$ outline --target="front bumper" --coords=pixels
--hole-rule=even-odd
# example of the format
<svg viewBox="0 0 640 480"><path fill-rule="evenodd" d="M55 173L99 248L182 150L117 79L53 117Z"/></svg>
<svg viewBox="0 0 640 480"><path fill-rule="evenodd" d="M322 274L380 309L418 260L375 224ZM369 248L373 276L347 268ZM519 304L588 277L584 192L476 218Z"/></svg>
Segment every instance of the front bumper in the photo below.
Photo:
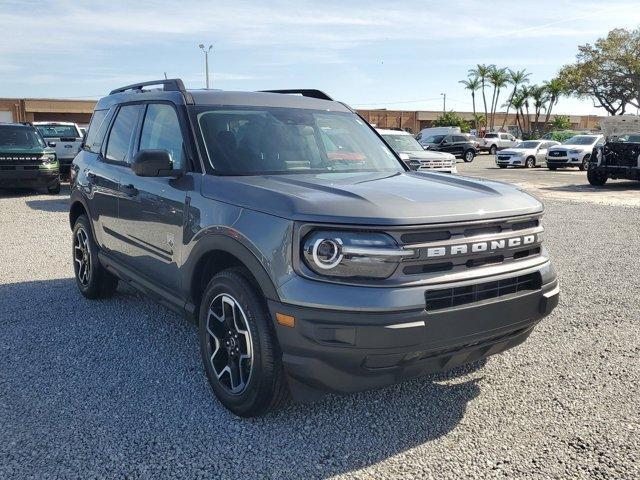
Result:
<svg viewBox="0 0 640 480"><path fill-rule="evenodd" d="M427 311L424 299L426 288L422 289L423 304L420 308L386 311L366 311L356 308L347 311L299 306L269 300L269 306L283 354L283 361L294 397L299 400L313 399L325 392L350 393L384 386L406 379L453 368L509 349L524 341L538 322L552 311L558 303L559 289L555 273L550 269L539 288L457 306ZM275 313L294 316L296 326L291 328L277 323Z"/></svg>
<svg viewBox="0 0 640 480"><path fill-rule="evenodd" d="M4 170L0 169L0 188L14 188L48 186L54 184L59 181L59 168L54 168L24 169L19 167L11 170Z"/></svg>
<svg viewBox="0 0 640 480"><path fill-rule="evenodd" d="M564 157L546 157L546 162L548 166L566 167L575 166L579 166L582 162L584 156L576 155L571 155Z"/></svg>
<svg viewBox="0 0 640 480"><path fill-rule="evenodd" d="M523 157L511 157L507 159L500 159L499 156L496 160L496 165L501 166L499 165L514 166L524 166L525 162L525 158Z"/></svg>

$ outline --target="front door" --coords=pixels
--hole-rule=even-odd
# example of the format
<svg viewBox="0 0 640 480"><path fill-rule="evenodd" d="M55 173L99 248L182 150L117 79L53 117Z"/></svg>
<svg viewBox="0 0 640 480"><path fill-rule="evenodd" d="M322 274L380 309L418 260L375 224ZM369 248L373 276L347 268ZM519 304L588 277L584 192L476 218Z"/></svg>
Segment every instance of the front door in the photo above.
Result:
<svg viewBox="0 0 640 480"><path fill-rule="evenodd" d="M536 156L536 164L540 165L540 164L544 163L545 159L546 159L548 143L547 145L546 141L545 143L541 143L537 151Z"/></svg>
<svg viewBox="0 0 640 480"><path fill-rule="evenodd" d="M164 288L172 290L179 288L178 269L183 238L184 211L188 192L193 189L193 175L188 173L174 177L139 177L128 167L121 177L119 203L119 226L125 240L124 253L126 265ZM183 137L175 108L171 104L159 103L146 106L138 140L135 151L147 149L165 149L172 155L174 169L181 170L185 165Z"/></svg>

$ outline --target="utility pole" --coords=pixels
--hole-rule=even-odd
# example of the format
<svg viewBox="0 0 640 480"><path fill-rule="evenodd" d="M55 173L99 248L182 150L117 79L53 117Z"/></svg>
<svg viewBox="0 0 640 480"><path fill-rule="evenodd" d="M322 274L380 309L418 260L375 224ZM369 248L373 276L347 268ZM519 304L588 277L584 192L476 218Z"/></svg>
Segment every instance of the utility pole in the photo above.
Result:
<svg viewBox="0 0 640 480"><path fill-rule="evenodd" d="M205 50L205 45L200 43L199 47L203 52L205 56L205 71L206 85L206 89L209 89L210 86L209 81L209 70L208 55L212 48L212 45L210 45Z"/></svg>
<svg viewBox="0 0 640 480"><path fill-rule="evenodd" d="M443 96L443 113L446 113L446 93L441 93L441 96Z"/></svg>

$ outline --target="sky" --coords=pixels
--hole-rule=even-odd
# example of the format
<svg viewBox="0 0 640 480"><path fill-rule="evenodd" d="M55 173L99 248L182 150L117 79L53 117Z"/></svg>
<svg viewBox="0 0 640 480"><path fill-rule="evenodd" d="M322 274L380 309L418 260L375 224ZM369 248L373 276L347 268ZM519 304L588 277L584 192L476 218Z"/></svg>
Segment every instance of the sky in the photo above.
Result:
<svg viewBox="0 0 640 480"><path fill-rule="evenodd" d="M529 71L531 83L540 83L553 77L562 65L574 61L578 45L593 42L613 28L637 28L640 24L638 1L489 0L405 1L321 1L287 0L263 1L138 1L0 0L0 97L95 99L124 84L167 77L181 77L189 88L204 87L204 55L198 44L213 45L210 57L211 87L227 90L254 90L284 88L318 88L356 108L383 108L407 110L438 110L443 108L442 92L447 94L446 110L471 111L471 96L459 83L478 62ZM563 97L554 111L570 114L606 114L589 101ZM477 99L477 110L483 108Z"/></svg>

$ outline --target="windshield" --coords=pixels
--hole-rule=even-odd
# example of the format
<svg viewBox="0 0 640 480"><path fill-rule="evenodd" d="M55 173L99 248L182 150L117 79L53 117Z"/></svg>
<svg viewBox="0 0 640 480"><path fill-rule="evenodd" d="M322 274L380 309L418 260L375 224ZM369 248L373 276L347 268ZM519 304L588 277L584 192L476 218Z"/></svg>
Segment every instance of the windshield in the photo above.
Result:
<svg viewBox="0 0 640 480"><path fill-rule="evenodd" d="M36 125L36 127L41 134L45 138L59 138L64 137L77 138L82 137L74 125L63 125L49 124L47 125Z"/></svg>
<svg viewBox="0 0 640 480"><path fill-rule="evenodd" d="M498 138L498 134L494 133L487 133L485 136L485 138Z"/></svg>
<svg viewBox="0 0 640 480"><path fill-rule="evenodd" d="M538 147L540 143L541 142L531 141L525 141L518 144L514 147L511 148L518 149L533 149Z"/></svg>
<svg viewBox="0 0 640 480"><path fill-rule="evenodd" d="M390 150L360 118L351 113L272 107L245 107L213 109L209 107L202 107L197 110L198 122L211 165L218 173L232 175L243 175L374 171L397 172L404 171L400 163Z"/></svg>
<svg viewBox="0 0 640 480"><path fill-rule="evenodd" d="M598 137L592 136L575 136L568 139L563 142L564 145L589 145L595 142L597 138Z"/></svg>
<svg viewBox="0 0 640 480"><path fill-rule="evenodd" d="M424 139L423 140L424 143L431 143L438 144L442 142L442 141L445 137L445 135L431 135L433 136L429 136Z"/></svg>
<svg viewBox="0 0 640 480"><path fill-rule="evenodd" d="M0 148L29 148L44 147L44 142L42 139L33 129L19 126L4 126L0 128Z"/></svg>
<svg viewBox="0 0 640 480"><path fill-rule="evenodd" d="M396 152L425 151L422 147L417 141L417 140L410 135L401 134L397 135L391 134L384 134L383 137Z"/></svg>
<svg viewBox="0 0 640 480"><path fill-rule="evenodd" d="M640 134L626 134L618 136L613 136L609 137L608 141L612 143L640 143Z"/></svg>

